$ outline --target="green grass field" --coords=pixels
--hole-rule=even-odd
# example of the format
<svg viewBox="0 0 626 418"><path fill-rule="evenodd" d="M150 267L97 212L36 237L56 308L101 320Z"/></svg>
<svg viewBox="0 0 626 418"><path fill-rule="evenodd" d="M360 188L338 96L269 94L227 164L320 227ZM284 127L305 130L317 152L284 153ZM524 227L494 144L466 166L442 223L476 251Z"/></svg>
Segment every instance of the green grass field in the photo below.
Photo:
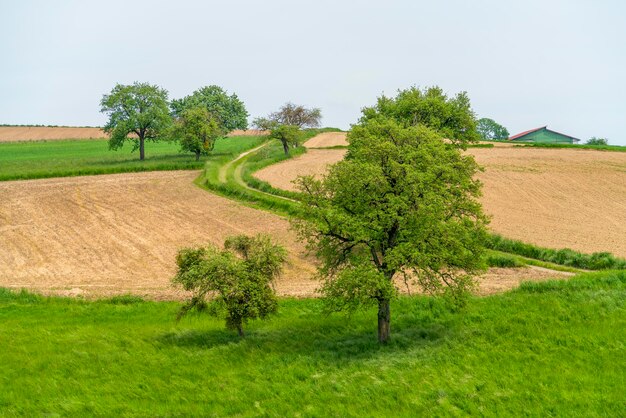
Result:
<svg viewBox="0 0 626 418"><path fill-rule="evenodd" d="M378 346L375 336L375 311L369 310L349 316L323 314L320 300L281 299L279 314L270 321L251 323L245 340L224 329L222 322L198 314L175 323L178 302L145 302L127 298L90 302L73 299L45 298L0 290L0 386L0 409L3 415L50 416L120 415L287 416L621 416L626 410L624 387L626 383L626 272L605 272L582 275L570 280L525 284L518 290L495 296L472 299L464 310L451 313L440 300L423 297L405 297L393 302L393 340L389 346Z"/></svg>
<svg viewBox="0 0 626 418"><path fill-rule="evenodd" d="M115 151L108 150L107 140L79 140L0 143L0 180L9 180L43 178L144 171L191 169L201 169L209 160L218 162L231 159L238 154L261 143L264 138L247 136L221 139L217 141L213 153L197 162L192 153L180 153L178 145L170 142L146 143L146 160L140 162L138 152L131 153L132 145L127 143L122 149Z"/></svg>

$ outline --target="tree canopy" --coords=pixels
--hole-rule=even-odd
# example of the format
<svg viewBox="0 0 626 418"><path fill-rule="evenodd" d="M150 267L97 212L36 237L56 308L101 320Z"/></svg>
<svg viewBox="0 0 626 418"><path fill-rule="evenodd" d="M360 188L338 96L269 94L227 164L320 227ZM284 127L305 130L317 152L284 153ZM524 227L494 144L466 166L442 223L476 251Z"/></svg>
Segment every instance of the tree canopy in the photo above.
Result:
<svg viewBox="0 0 626 418"><path fill-rule="evenodd" d="M422 89L413 87L399 91L395 98L382 96L378 99L376 105L364 108L360 122L364 123L372 119L382 116L393 118L405 127L422 125L432 129L441 136L463 147L469 142L477 141L479 137L476 127L475 115L471 107L469 98L465 92L461 92L452 97L448 97L440 87L431 87Z"/></svg>
<svg viewBox="0 0 626 418"><path fill-rule="evenodd" d="M278 139L282 144L285 155L289 155L289 147L292 146L296 147L300 141L300 139L302 136L302 132L297 126L291 125L278 125L272 129L269 138L274 139Z"/></svg>
<svg viewBox="0 0 626 418"><path fill-rule="evenodd" d="M509 138L509 133L507 129L493 120L489 118L482 118L477 121L477 130L479 135L482 140L505 140Z"/></svg>
<svg viewBox="0 0 626 418"><path fill-rule="evenodd" d="M303 218L294 222L295 228L323 263L319 270L324 279L322 290L329 307L335 310L373 305L378 305L378 339L384 343L390 338L390 302L395 294L397 279L402 278L425 291L450 295L453 300L461 301L474 284L472 276L483 268L481 258L486 231L487 219L478 200L481 184L474 177L479 168L472 156L462 154L458 146L442 139L441 123L438 131L421 123L406 123L406 119L380 115L372 118L372 110L365 110L366 114L348 135L349 146L346 159L332 166L322 180L310 176L298 178L298 186L303 195ZM385 113L394 114L383 99ZM436 107L435 116L442 110ZM419 117L429 119L424 113Z"/></svg>
<svg viewBox="0 0 626 418"><path fill-rule="evenodd" d="M203 107L197 107L183 110L180 117L175 120L172 130L170 134L170 139L179 142L182 151L194 152L197 161L201 155L207 155L213 150L215 142L218 138L222 136L222 131L216 120L210 116L209 112Z"/></svg>
<svg viewBox="0 0 626 418"><path fill-rule="evenodd" d="M238 330L240 337L244 335L243 325L250 319L264 318L277 311L277 299L271 283L279 276L286 258L286 252L284 248L271 242L270 236L260 235L253 237L238 235L226 239L223 251L212 244L205 247L181 249L176 257L178 272L172 280L174 284L180 285L186 290L192 292L192 298L180 311L179 318L192 310L207 310L212 315L225 318L227 328Z"/></svg>
<svg viewBox="0 0 626 418"><path fill-rule="evenodd" d="M168 105L168 92L156 85L136 82L131 85L117 84L109 94L105 94L101 101L101 112L107 114L109 119L103 129L110 137L109 142L109 149L120 149L127 140L134 143L133 151L139 148L141 161L145 159L145 141L156 141L162 138L163 134L169 129L171 122Z"/></svg>
<svg viewBox="0 0 626 418"><path fill-rule="evenodd" d="M184 110L199 107L204 107L209 113L211 117L218 123L224 134L236 129L247 129L247 118L249 115L243 102L234 93L230 95L222 88L215 85L203 87L193 92L192 94L181 99L172 100L171 106L174 116L181 116Z"/></svg>
<svg viewBox="0 0 626 418"><path fill-rule="evenodd" d="M322 117L320 108L306 108L303 106L287 102L277 111L272 113L267 117L261 117L257 118L253 121L253 125L262 130L271 130L280 125L296 126L300 129L307 128L315 128L320 126Z"/></svg>
<svg viewBox="0 0 626 418"><path fill-rule="evenodd" d="M586 143L586 145L608 145L608 140L605 138L591 137Z"/></svg>

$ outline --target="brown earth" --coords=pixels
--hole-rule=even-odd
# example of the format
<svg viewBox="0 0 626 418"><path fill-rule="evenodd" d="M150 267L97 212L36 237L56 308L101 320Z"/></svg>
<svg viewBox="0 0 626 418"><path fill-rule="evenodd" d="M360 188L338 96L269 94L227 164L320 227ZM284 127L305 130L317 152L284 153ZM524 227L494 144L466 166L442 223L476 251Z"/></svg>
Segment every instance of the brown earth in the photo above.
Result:
<svg viewBox="0 0 626 418"><path fill-rule="evenodd" d="M313 264L302 255L302 246L297 243L287 221L281 217L246 207L205 191L192 184L199 172L180 171L176 172L157 172L9 182L0 182L0 287L26 288L52 293L94 295L132 293L158 298L175 297L179 292L169 287L169 280L175 272L175 253L181 247L208 243L221 244L228 235L243 233L268 233L289 249L289 264L285 272L285 278L276 284L280 294L305 295L317 286L309 280L314 272Z"/></svg>
<svg viewBox="0 0 626 418"><path fill-rule="evenodd" d="M289 249L289 262L284 275L277 283L278 294L301 297L314 295L318 284L313 278L315 271L313 261L303 254L303 246L297 242L286 220L278 216L246 207L205 191L192 184L199 172L179 171L107 175L70 178L0 182L0 287L25 288L47 294L81 296L89 298L130 293L154 299L175 299L185 297L184 293L171 287L169 281L175 271L175 255L178 248L208 243L221 244L228 235L242 233L253 234L263 232L268 233ZM539 280L562 276L560 272L542 271L534 269L491 269L481 282L479 294L487 294L514 287L522 280Z"/></svg>
<svg viewBox="0 0 626 418"><path fill-rule="evenodd" d="M478 176L484 183L484 195L482 199L486 212L492 216L491 229L508 237L552 248L568 247L583 252L607 251L626 258L626 153L589 150L496 147L492 148L473 148L468 150L486 170ZM257 172L256 176L276 187L294 190L292 180L299 175L322 175L327 166L340 160L346 150L310 150L304 155L266 168Z"/></svg>
<svg viewBox="0 0 626 418"><path fill-rule="evenodd" d="M317 135L309 140L305 142L304 146L308 148L317 148L339 146L344 146L348 145L346 139L346 132L325 132Z"/></svg>
<svg viewBox="0 0 626 418"><path fill-rule="evenodd" d="M67 127L48 127L0 126L0 142L27 141L46 140L79 139L106 138L106 134L99 128Z"/></svg>
<svg viewBox="0 0 626 418"><path fill-rule="evenodd" d="M107 138L107 136L100 128L92 127L38 127L16 126L0 126L0 142L11 142L28 141L51 140L78 139L90 139ZM229 137L236 136L257 136L268 135L268 132L257 130L235 130L228 134Z"/></svg>

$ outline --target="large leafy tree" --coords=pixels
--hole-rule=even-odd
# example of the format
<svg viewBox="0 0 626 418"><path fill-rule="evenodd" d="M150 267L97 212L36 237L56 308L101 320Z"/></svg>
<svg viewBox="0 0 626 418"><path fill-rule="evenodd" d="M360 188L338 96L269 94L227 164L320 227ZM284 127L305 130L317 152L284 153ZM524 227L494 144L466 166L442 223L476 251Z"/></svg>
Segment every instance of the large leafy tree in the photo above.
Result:
<svg viewBox="0 0 626 418"><path fill-rule="evenodd" d="M240 235L227 238L223 251L212 244L205 247L181 249L177 256L178 271L172 282L181 286L186 290L192 292L192 299L183 306L179 314L179 318L192 310L208 310L212 315L225 318L227 328L238 330L240 337L244 335L243 325L250 319L264 318L277 311L277 300L272 283L280 274L286 258L286 252L284 248L273 243L268 236L260 235L253 237Z"/></svg>
<svg viewBox="0 0 626 418"><path fill-rule="evenodd" d="M194 152L197 162L201 155L206 155L213 150L215 142L223 133L218 123L209 113L204 107L197 107L183 110L179 118L175 121L169 138L179 142L182 151Z"/></svg>
<svg viewBox="0 0 626 418"><path fill-rule="evenodd" d="M215 85L203 87L195 91L190 95L180 99L173 100L171 106L174 116L180 116L187 109L203 107L208 111L210 115L219 125L225 134L236 129L247 129L247 121L248 113L243 102L234 93L229 95L225 90L220 87Z"/></svg>
<svg viewBox="0 0 626 418"><path fill-rule="evenodd" d="M297 181L303 194L303 218L294 222L296 229L322 261L320 272L324 278L322 292L332 309L354 308L375 304L378 308L378 340L384 343L390 338L390 303L396 292L395 284L400 277L410 281L425 291L450 295L452 300L461 301L474 284L473 275L482 269L481 257L487 221L479 202L480 182L473 177L479 169L472 156L463 154L458 146L441 138L441 133L422 124L406 124L387 116L364 117L348 134L349 147L346 159L332 166L324 178L302 177Z"/></svg>
<svg viewBox="0 0 626 418"><path fill-rule="evenodd" d="M381 115L395 119L404 126L425 126L432 129L445 138L463 147L469 142L477 141L479 137L476 127L475 115L471 108L470 101L465 92L461 92L452 97L448 97L440 87L431 87L422 89L412 87L404 90L399 90L396 97L381 96L373 107L364 107L361 122L366 122Z"/></svg>
<svg viewBox="0 0 626 418"><path fill-rule="evenodd" d="M477 130L481 139L484 140L505 140L509 138L509 133L507 129L503 126L499 124L492 119L488 118L482 118L477 121Z"/></svg>
<svg viewBox="0 0 626 418"><path fill-rule="evenodd" d="M140 160L145 160L145 141L158 141L171 126L171 117L169 113L167 91L155 85L136 82L131 85L117 84L109 94L105 94L101 101L101 111L110 117L103 129L110 136L109 143L109 149L120 149L127 140L134 143L133 151L139 148Z"/></svg>

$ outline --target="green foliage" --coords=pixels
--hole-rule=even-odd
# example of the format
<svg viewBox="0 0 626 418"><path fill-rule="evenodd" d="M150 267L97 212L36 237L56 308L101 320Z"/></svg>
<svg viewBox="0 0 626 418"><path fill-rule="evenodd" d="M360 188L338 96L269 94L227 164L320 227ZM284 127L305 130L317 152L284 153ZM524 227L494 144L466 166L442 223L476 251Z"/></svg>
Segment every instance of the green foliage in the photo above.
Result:
<svg viewBox="0 0 626 418"><path fill-rule="evenodd" d="M131 85L125 85L117 84L109 94L103 96L101 103L101 112L107 114L109 119L103 130L110 136L109 143L109 149L120 149L126 141L132 141L134 145L133 150L140 149L140 160L144 160L144 141L158 141L171 125L171 118L169 114L167 91L155 85L136 82Z"/></svg>
<svg viewBox="0 0 626 418"><path fill-rule="evenodd" d="M283 247L273 244L269 236L259 235L255 237L241 235L228 238L225 242L225 249L221 250L211 245L201 248L181 249L177 256L178 273L173 279L173 283L181 285L183 289L194 293L191 299L180 311L179 317L194 309L203 310L208 307L215 316L225 316L227 327L238 331L240 336L244 335L243 326L248 320L258 318L263 319L277 310L277 302L272 283L275 278L279 276L286 258L286 252ZM207 299L211 304L207 307Z"/></svg>
<svg viewBox="0 0 626 418"><path fill-rule="evenodd" d="M592 137L585 143L587 144L585 145L604 146L608 145L608 141L606 138L602 138Z"/></svg>
<svg viewBox="0 0 626 418"><path fill-rule="evenodd" d="M200 107L204 107L208 111L212 118L216 120L225 134L236 129L247 129L247 121L248 113L242 101L234 93L230 95L222 88L215 85L203 87L193 92L193 94L180 99L172 100L171 106L174 116L181 116L184 110Z"/></svg>
<svg viewBox="0 0 626 418"><path fill-rule="evenodd" d="M463 147L468 143L477 141L480 137L476 129L475 115L471 108L470 101L466 93L462 92L453 97L448 97L439 86L422 89L412 87L404 90L399 90L395 99L384 96L379 98L375 106L363 108L362 123L381 116L393 118L406 127L411 126L425 126L432 129L442 136Z"/></svg>
<svg viewBox="0 0 626 418"><path fill-rule="evenodd" d="M196 161L191 155L180 153L176 144L167 141L157 142L151 145L148 151L149 158L143 161L137 160L127 151L109 152L106 140L71 140L36 142L22 142L0 143L0 181L11 180L45 178L146 171L201 169L207 161L210 167L229 160L240 153L257 145L267 138L244 136L243 137L221 138L216 141L214 151L206 160Z"/></svg>
<svg viewBox="0 0 626 418"><path fill-rule="evenodd" d="M269 136L270 139L276 139L280 141L283 147L284 152L286 155L289 154L289 147L297 147L300 142L301 144L302 136L302 132L298 126L292 125L278 125L274 128L273 128Z"/></svg>
<svg viewBox="0 0 626 418"><path fill-rule="evenodd" d="M218 138L222 136L222 130L217 122L204 107L200 107L182 110L180 117L175 122L169 139L179 142L182 151L193 152L196 157L197 162L201 155L207 155L213 150L215 142Z"/></svg>
<svg viewBox="0 0 626 418"><path fill-rule="evenodd" d="M486 240L486 246L491 249L520 255L526 257L566 266L590 270L626 269L626 260L618 258L607 252L598 252L591 254L585 254L569 249L552 249L539 247L534 245L515 240L505 238L497 234L493 234Z"/></svg>
<svg viewBox="0 0 626 418"><path fill-rule="evenodd" d="M353 296L360 299L367 294L382 306L389 303L387 288L380 286L380 276L366 275L363 281L349 272L373 268L390 282L396 274L409 273L423 290L436 294L445 293L462 302L473 284L472 275L482 270L482 243L486 234L486 219L479 204L480 183L473 178L479 168L471 156L461 154L459 148L442 140L436 132L422 125L407 126L393 119L380 117L364 118L360 124L354 126L348 136L349 147L346 159L330 167L328 174L321 181L310 176L300 178L298 183L302 194L303 220L294 221L295 227L321 261L320 272L327 282L321 290L329 290L325 296L330 299L342 299L330 304L341 307L347 297L347 306L358 306L348 299Z"/></svg>
<svg viewBox="0 0 626 418"><path fill-rule="evenodd" d="M176 324L171 319L182 306L176 302L140 302L124 305L74 299L45 297L0 289L0 411L6 416L146 416L146 411L155 416L394 416L623 416L626 362L622 361L626 336L626 274L621 271L580 275L569 280L522 284L520 290L488 297L472 298L462 312L449 311L442 301L424 296L400 297L394 303L394 339L381 349L372 338L371 323L377 310L367 308L348 317L323 314L323 303L317 299L279 299L280 314L271 321L254 321L247 326L248 338L241 339L223 330L223 322L204 315L189 315Z"/></svg>
<svg viewBox="0 0 626 418"><path fill-rule="evenodd" d="M486 264L490 267L510 268L523 267L526 263L521 262L518 258L509 254L495 253L487 255Z"/></svg>
<svg viewBox="0 0 626 418"><path fill-rule="evenodd" d="M507 129L493 120L489 118L482 118L477 121L477 130L479 135L482 140L505 140L509 138L509 133Z"/></svg>

